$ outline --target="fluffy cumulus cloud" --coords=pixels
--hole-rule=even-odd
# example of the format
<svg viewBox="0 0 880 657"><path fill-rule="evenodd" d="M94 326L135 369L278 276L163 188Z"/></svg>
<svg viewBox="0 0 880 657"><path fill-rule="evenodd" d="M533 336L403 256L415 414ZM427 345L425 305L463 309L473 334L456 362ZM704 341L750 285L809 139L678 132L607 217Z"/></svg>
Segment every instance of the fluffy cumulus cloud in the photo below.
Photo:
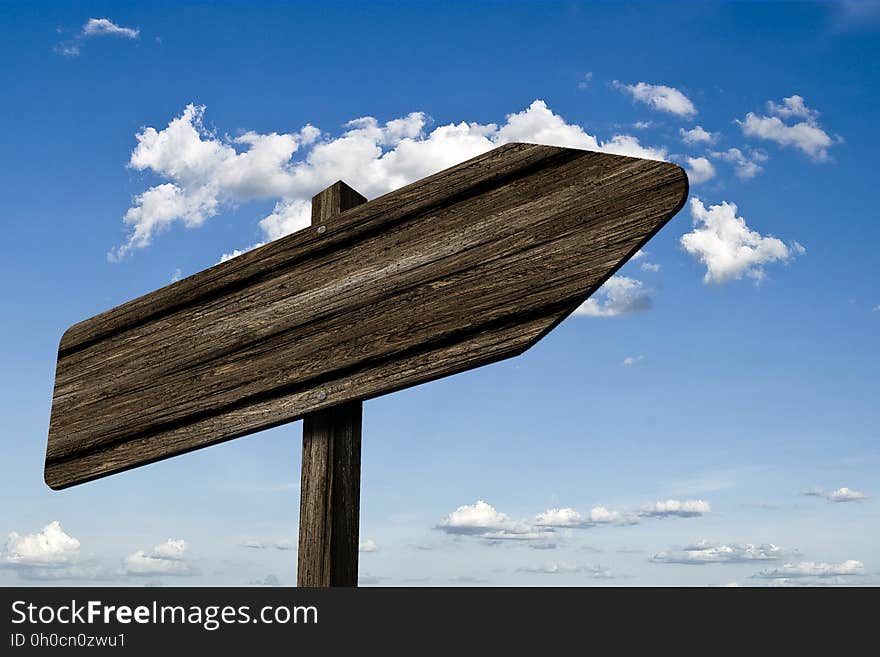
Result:
<svg viewBox="0 0 880 657"><path fill-rule="evenodd" d="M723 283L747 276L759 281L765 278L764 265L775 262L787 262L795 256L805 253L805 248L796 242L787 245L776 237L764 236L749 228L742 217L737 216L737 205L725 201L707 208L699 198L691 198L690 209L693 220L694 229L680 238L680 243L686 251L706 266L705 283Z"/></svg>
<svg viewBox="0 0 880 657"><path fill-rule="evenodd" d="M82 555L80 541L65 532L58 521L53 521L36 533L22 535L15 532L10 533L4 546L0 552L0 568L14 570L21 579L31 580L54 581L87 580L91 581L116 579L119 574L105 567L97 561Z"/></svg>
<svg viewBox="0 0 880 657"><path fill-rule="evenodd" d="M139 550L125 557L123 564L123 571L126 575L151 577L152 576L186 576L194 574L193 568L187 559L188 546L183 539L169 539L157 545L150 551Z"/></svg>
<svg viewBox="0 0 880 657"><path fill-rule="evenodd" d="M552 530L537 527L525 521L513 519L506 514L497 511L494 507L482 500L478 501L472 505L462 505L448 515L437 524L436 528L448 534L457 535L473 536L491 541L500 540L518 540L522 541L541 540L545 539L552 535Z"/></svg>
<svg viewBox="0 0 880 657"><path fill-rule="evenodd" d="M671 499L664 501L658 501L651 505L646 506L640 511L641 515L649 517L696 517L704 515L711 511L711 505L707 502L703 500L687 500L683 501Z"/></svg>
<svg viewBox="0 0 880 657"><path fill-rule="evenodd" d="M681 128L679 133L683 142L690 145L703 143L708 144L714 144L718 138L718 134L707 131L702 126L698 125L693 128L688 130Z"/></svg>
<svg viewBox="0 0 880 657"><path fill-rule="evenodd" d="M0 563L7 566L20 566L25 567L44 566L60 566L72 563L79 557L80 541L65 532L58 521L53 521L34 534L21 535L16 532L10 533L3 549L0 553Z"/></svg>
<svg viewBox="0 0 880 657"><path fill-rule="evenodd" d="M763 171L761 164L768 159L766 154L759 150L750 150L748 154L737 148L730 148L725 151L715 151L710 154L715 158L730 164L733 168L735 175L742 180L750 180Z"/></svg>
<svg viewBox="0 0 880 657"><path fill-rule="evenodd" d="M694 104L684 93L673 87L638 82L637 84L624 84L615 80L613 84L619 90L633 98L634 100L648 105L653 109L690 119L698 113Z"/></svg>
<svg viewBox="0 0 880 657"><path fill-rule="evenodd" d="M630 367L640 362L645 358L641 354L636 356L630 356L623 358L622 365L626 367Z"/></svg>
<svg viewBox="0 0 880 657"><path fill-rule="evenodd" d="M800 151L816 162L823 162L829 159L828 148L842 140L838 137L833 137L827 133L818 120L819 113L815 110L807 107L803 97L795 95L784 99L780 105L772 101L767 102L768 115L759 115L750 111L743 120L737 122L745 136L771 141L783 147L791 147Z"/></svg>
<svg viewBox="0 0 880 657"><path fill-rule="evenodd" d="M791 553L774 544L761 545L747 544L742 545L734 544L721 544L709 542L704 540L679 549L672 549L654 554L650 560L658 563L694 564L721 563L740 563L760 561L772 561L781 559Z"/></svg>
<svg viewBox="0 0 880 657"><path fill-rule="evenodd" d="M847 560L840 563L830 563L806 561L795 563L786 563L780 567L763 569L753 577L767 579L812 578L823 578L847 576L860 576L865 574L864 564L860 561L854 560Z"/></svg>
<svg viewBox="0 0 880 657"><path fill-rule="evenodd" d="M51 581L80 580L101 581L118 581L130 576L191 575L196 573L187 559L187 546L185 541L169 539L148 551L139 550L125 557L121 566L108 567L99 560L82 554L80 541L65 532L58 521L53 521L36 533L22 535L15 532L10 533L0 555L0 568L13 569L24 579Z"/></svg>
<svg viewBox="0 0 880 657"><path fill-rule="evenodd" d="M479 499L474 505L462 505L449 514L434 527L450 535L471 536L491 542L504 540L527 541L532 545L549 549L556 548L555 544L547 541L559 537L558 530L603 526L632 524L638 521L634 515L611 510L601 505L593 507L588 514L582 514L572 508L554 508L543 511L531 520L514 519L504 513L499 512L491 505Z"/></svg>
<svg viewBox="0 0 880 657"><path fill-rule="evenodd" d="M708 158L702 157L686 157L686 171L689 181L692 185L699 184L710 180L716 176L716 171L714 166Z"/></svg>
<svg viewBox="0 0 880 657"><path fill-rule="evenodd" d="M118 25L108 18L89 18L79 31L70 39L62 42L55 47L56 52L69 57L74 57L81 54L83 41L99 37L115 37L132 40L138 39L140 35L140 29Z"/></svg>
<svg viewBox="0 0 880 657"><path fill-rule="evenodd" d="M620 512L610 510L600 505L592 508L586 516L571 508L552 508L538 514L535 518L535 525L542 527L569 528L587 528L601 525L622 524L629 524L630 520Z"/></svg>
<svg viewBox="0 0 880 657"><path fill-rule="evenodd" d="M259 222L264 242L286 235L309 225L311 196L340 178L370 199L509 142L520 141L593 150L652 159L666 159L666 149L643 146L636 137L619 133L604 142L556 114L540 99L522 111L509 114L503 124L467 122L451 123L428 130L430 119L420 111L382 123L372 117L357 118L345 125L342 135L332 138L310 124L293 133L245 133L233 138L216 134L204 125L205 106L189 105L164 128L145 127L136 136L138 142L128 162L132 169L153 174L162 181L137 195L123 219L129 238L108 255L113 261L151 244L155 237L176 223L195 228L228 207L254 200L276 199L274 210Z"/></svg>
<svg viewBox="0 0 880 657"><path fill-rule="evenodd" d="M841 487L835 490L827 491L819 487L803 491L803 495L810 496L821 497L829 500L833 502L843 503L848 502L859 501L867 499L867 495L860 491L846 487Z"/></svg>
<svg viewBox="0 0 880 657"><path fill-rule="evenodd" d="M642 281L624 276L616 275L611 277L588 299L575 310L574 315L598 317L614 317L647 310L651 308L652 301Z"/></svg>

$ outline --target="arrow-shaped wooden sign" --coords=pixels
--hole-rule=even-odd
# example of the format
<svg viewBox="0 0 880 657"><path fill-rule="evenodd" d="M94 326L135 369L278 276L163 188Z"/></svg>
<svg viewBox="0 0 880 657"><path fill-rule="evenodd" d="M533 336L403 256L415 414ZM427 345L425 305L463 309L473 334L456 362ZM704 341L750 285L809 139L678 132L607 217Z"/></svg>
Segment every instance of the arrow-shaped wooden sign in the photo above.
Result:
<svg viewBox="0 0 880 657"><path fill-rule="evenodd" d="M535 343L595 291L682 207L689 189L684 171L672 164L586 151L525 144L509 144L369 202L341 181L313 198L312 226L70 327L60 342L44 477L51 488L63 488L304 417L298 580L300 586L357 585L357 571L362 400L517 355Z"/></svg>
<svg viewBox="0 0 880 657"><path fill-rule="evenodd" d="M682 207L688 191L686 174L673 164L586 151L526 144L509 144L340 214L331 221L317 224L70 327L60 342L44 478L52 488L62 488L288 422L318 410L379 395L517 355L535 343L595 291ZM364 199L339 183L333 189L346 208Z"/></svg>

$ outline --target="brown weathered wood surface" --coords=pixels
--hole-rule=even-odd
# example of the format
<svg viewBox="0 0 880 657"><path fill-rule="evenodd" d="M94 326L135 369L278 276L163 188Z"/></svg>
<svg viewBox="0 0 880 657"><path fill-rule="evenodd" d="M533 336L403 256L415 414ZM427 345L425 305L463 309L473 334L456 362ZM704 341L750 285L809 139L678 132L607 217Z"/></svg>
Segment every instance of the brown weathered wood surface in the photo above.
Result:
<svg viewBox="0 0 880 657"><path fill-rule="evenodd" d="M362 405L359 400L307 414L303 420L303 460L301 486L297 586L304 587L356 586L358 577L358 556Z"/></svg>
<svg viewBox="0 0 880 657"><path fill-rule="evenodd" d="M672 164L585 151L524 144L510 144L347 211L328 224L295 233L71 327L61 339L44 477L51 487L60 488L294 420L316 410L371 397L513 356L527 349L589 296L682 207L689 189L684 171Z"/></svg>
<svg viewBox="0 0 880 657"><path fill-rule="evenodd" d="M360 476L362 416L362 402L357 400L307 414L303 419L302 472L301 476L297 583L299 587L357 586L358 572ZM312 226L324 226L341 212L366 202L365 198L340 181L321 192L312 199Z"/></svg>

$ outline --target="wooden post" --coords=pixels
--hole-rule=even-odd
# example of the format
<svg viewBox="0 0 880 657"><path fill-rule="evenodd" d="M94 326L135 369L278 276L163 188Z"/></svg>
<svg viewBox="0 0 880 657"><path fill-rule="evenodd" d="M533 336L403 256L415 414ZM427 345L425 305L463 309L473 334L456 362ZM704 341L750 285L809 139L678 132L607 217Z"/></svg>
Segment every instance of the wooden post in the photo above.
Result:
<svg viewBox="0 0 880 657"><path fill-rule="evenodd" d="M362 401L353 402L308 414L303 418L303 439L297 585L301 587L357 586L358 572L360 472L361 454ZM364 197L340 180L312 198L312 227L322 232L335 215L367 201Z"/></svg>

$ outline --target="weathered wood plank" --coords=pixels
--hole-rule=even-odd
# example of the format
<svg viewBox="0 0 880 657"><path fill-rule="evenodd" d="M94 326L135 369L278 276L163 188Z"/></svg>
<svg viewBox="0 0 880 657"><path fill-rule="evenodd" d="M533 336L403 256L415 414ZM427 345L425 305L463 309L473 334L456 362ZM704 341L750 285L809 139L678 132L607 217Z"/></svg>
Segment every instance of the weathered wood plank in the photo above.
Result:
<svg viewBox="0 0 880 657"><path fill-rule="evenodd" d="M46 472L49 485L61 487L286 422L331 405L374 396L521 353L585 299L679 210L687 194L687 179L679 167L666 163L546 146L511 144L347 211L330 222L294 234L71 327L60 344Z"/></svg>
<svg viewBox="0 0 880 657"><path fill-rule="evenodd" d="M305 415L303 422L303 461L301 484L297 585L303 587L356 586L358 578L358 555L362 406L362 402L355 401Z"/></svg>
<svg viewBox="0 0 880 657"><path fill-rule="evenodd" d="M307 414L303 419L302 471L301 475L297 585L301 587L357 586L358 571L362 402L357 400ZM319 228L326 225L342 212L366 202L366 198L340 181L321 192L312 199L312 225Z"/></svg>

